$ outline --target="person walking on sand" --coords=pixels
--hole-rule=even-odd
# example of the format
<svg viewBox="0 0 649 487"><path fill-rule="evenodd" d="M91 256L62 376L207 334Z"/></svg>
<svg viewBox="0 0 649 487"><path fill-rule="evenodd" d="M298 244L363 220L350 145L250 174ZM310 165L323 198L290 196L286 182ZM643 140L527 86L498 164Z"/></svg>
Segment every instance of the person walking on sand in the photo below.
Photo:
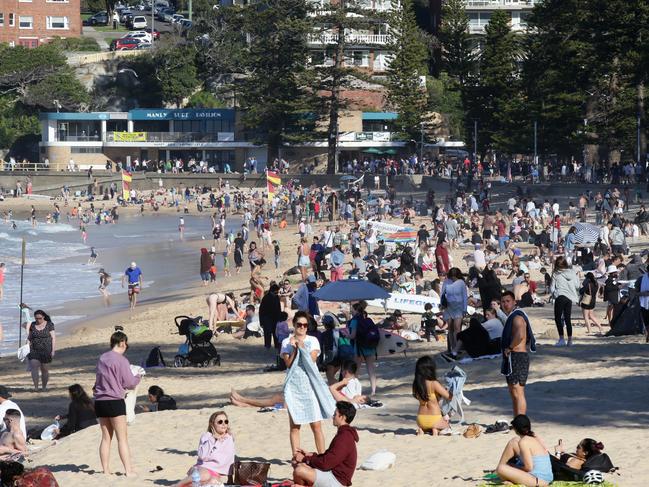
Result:
<svg viewBox="0 0 649 487"><path fill-rule="evenodd" d="M100 268L98 272L99 276L99 285L98 289L101 294L105 297L111 296L107 288L111 281L111 276L104 268Z"/></svg>
<svg viewBox="0 0 649 487"><path fill-rule="evenodd" d="M131 310L135 309L137 301L137 296L140 292L142 285L142 272L135 262L131 262L130 266L126 270L122 278L122 289L124 286L126 281L128 281L128 296Z"/></svg>
<svg viewBox="0 0 649 487"><path fill-rule="evenodd" d="M178 228L180 236L181 241L182 240L184 236L185 224L184 218L181 216L179 219L179 224Z"/></svg>
<svg viewBox="0 0 649 487"><path fill-rule="evenodd" d="M49 378L49 365L55 356L56 346L55 328L49 316L43 310L37 310L34 314L35 321L30 324L27 328L27 337L30 347L30 351L27 357L31 373L35 391L39 392L39 371L42 384L42 390L46 391Z"/></svg>
<svg viewBox="0 0 649 487"><path fill-rule="evenodd" d="M525 393L525 386L528 380L529 368L529 361L528 346L530 351L535 352L536 348L535 340L528 317L523 311L517 308L514 294L510 291L506 291L501 298L501 306L507 317L503 330L501 342L502 357L501 372L505 376L512 402L514 416L521 414L526 414L527 408Z"/></svg>
<svg viewBox="0 0 649 487"><path fill-rule="evenodd" d="M95 403L95 411L99 422L102 435L99 450L101 464L104 474L111 474L110 467L110 451L113 434L117 437L119 455L127 477L134 477L135 473L132 467L127 433L126 408L124 397L127 389L133 389L139 384L141 377L132 374L129 361L123 356L128 349L128 337L121 331L117 331L112 334L110 341L111 350L101 355L98 362L96 372L96 380L93 387Z"/></svg>

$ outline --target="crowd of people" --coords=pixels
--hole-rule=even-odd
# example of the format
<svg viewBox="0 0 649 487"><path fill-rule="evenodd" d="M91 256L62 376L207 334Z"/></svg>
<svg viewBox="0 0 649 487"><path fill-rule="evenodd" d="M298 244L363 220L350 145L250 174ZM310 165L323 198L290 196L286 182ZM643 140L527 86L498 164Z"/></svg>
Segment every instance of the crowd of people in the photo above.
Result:
<svg viewBox="0 0 649 487"><path fill-rule="evenodd" d="M547 485L554 479L553 459L578 470L593 455L601 453L602 444L586 438L573 456L556 448L553 456L531 428L525 391L531 372L530 354L537 346L528 309L552 305L559 347L574 347L572 307L580 306L587 332L613 326L631 296L638 296L644 325L649 325L649 252L634 253L633 244L647 234L647 215L643 205L632 215L628 189L582 194L568 204L537 197L521 189L500 208L492 210L490 185L478 173L476 184L466 177L454 182L453 192L440 201L431 190L426 196L426 214L418 216L412 199L398 199L394 188L387 186L381 196L367 195L358 182L345 190L288 183L271 201L260 191L230 190L226 183L215 190L202 188L161 189L143 197L141 204L173 206L196 204L197 208L215 210L211 219L213 246L201 248L197 269L204 287L217 280L216 257L221 254L225 272L238 275L249 266L251 291L238 298L228 292L209 292L207 325L215 333L224 321L244 320L243 338L249 337L248 326L258 321L264 347L277 357L276 369L287 370L283 392L264 398L245 397L233 390L230 399L235 406L284 407L288 410L289 435L295 484L334 487L351 485L357 461L358 433L350 425L359 410L369 407L381 390L376 364L378 343L374 338L380 329L415 340L445 340L447 347L440 357L451 363L465 357L496 355L511 399L514 433L494 471L503 480L529 486ZM109 473L110 443L115 435L126 476L134 474L127 437L125 393L139 383L125 356L129 339L117 330L110 339L110 350L99 357L93 403L83 391L70 387L69 428L60 430L64 435L92 424L91 405L101 429L100 458L104 473ZM430 299L413 320L397 310L380 319L359 299L348 313L328 307L314 296L319 288L345 278L367 280L391 293L423 296ZM207 431L199 438L198 459L178 485L221 481L231 473L236 450L227 414L218 410L209 419ZM418 403L417 434L448 434L450 417L442 411L441 402L453 400L453 393L437 377L436 358L425 354L415 363L412 395ZM56 346L54 327L46 313L39 310L28 327L29 359L35 389L45 389ZM142 283L142 272L133 261L122 277L133 309ZM25 418L7 408L10 454L22 453L18 423ZM161 410L171 403L163 390L149 389L150 410ZM318 452L306 452L301 448L300 429L308 423ZM288 228L295 231L295 246L287 249L272 235ZM323 432L322 421L331 419L338 430L328 449ZM357 372L366 366L370 393L364 396ZM395 242L390 233L415 226L402 241ZM263 271L272 265L282 278L270 280ZM597 299L607 302L606 316L597 313ZM226 220L237 231L226 231ZM8 394L0 387L0 400Z"/></svg>

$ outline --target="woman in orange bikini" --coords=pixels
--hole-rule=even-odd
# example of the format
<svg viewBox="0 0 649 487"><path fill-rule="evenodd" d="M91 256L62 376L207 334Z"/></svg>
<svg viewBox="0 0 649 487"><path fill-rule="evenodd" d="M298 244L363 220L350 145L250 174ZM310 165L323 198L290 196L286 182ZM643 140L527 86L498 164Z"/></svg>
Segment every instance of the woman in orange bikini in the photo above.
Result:
<svg viewBox="0 0 649 487"><path fill-rule="evenodd" d="M417 435L421 435L429 431L434 437L448 427L448 421L442 416L440 407L438 402L438 398L451 399L451 393L436 380L436 368L434 359L429 356L423 356L417 360L413 388L413 395L419 402L419 407L417 417Z"/></svg>

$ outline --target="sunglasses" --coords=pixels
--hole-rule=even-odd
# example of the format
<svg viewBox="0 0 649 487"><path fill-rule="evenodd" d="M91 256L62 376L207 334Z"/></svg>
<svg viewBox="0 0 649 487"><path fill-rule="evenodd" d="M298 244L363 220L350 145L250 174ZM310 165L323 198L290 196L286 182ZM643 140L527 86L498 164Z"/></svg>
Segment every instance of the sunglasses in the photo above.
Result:
<svg viewBox="0 0 649 487"><path fill-rule="evenodd" d="M229 420L227 419L223 420L217 420L216 423L220 425L223 424L229 425L227 424L229 424Z"/></svg>
<svg viewBox="0 0 649 487"><path fill-rule="evenodd" d="M297 328L301 328L302 327L307 328L308 326L308 322L299 322L295 324L296 329Z"/></svg>
<svg viewBox="0 0 649 487"><path fill-rule="evenodd" d="M42 316L36 316L35 319L38 320L42 320L45 318Z"/></svg>

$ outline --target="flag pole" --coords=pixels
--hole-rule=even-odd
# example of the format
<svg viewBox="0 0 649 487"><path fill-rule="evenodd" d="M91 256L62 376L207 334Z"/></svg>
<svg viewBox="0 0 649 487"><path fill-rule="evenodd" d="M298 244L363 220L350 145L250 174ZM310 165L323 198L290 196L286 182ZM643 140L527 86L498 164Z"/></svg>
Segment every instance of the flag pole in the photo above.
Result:
<svg viewBox="0 0 649 487"><path fill-rule="evenodd" d="M22 239L22 251L21 268L20 291L19 316L19 342L18 346L20 347L22 343L22 322L21 324L22 316L23 290L24 268L26 257L26 240L24 236Z"/></svg>

